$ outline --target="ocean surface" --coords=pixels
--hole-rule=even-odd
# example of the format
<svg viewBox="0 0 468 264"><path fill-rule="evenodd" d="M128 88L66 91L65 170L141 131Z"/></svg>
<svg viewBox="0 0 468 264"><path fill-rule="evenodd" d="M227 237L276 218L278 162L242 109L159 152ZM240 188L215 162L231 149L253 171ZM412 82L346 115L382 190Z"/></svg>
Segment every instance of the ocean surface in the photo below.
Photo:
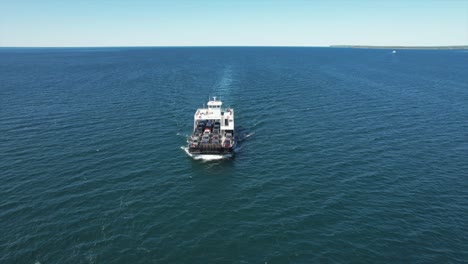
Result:
<svg viewBox="0 0 468 264"><path fill-rule="evenodd" d="M361 263L468 263L468 53L455 50L400 50L395 54L388 50L321 48L221 47L186 48L0 48L0 263ZM235 159L208 162L193 160L181 149L192 129L194 111L208 101L208 96L217 96L236 111L236 126L240 142Z"/></svg>

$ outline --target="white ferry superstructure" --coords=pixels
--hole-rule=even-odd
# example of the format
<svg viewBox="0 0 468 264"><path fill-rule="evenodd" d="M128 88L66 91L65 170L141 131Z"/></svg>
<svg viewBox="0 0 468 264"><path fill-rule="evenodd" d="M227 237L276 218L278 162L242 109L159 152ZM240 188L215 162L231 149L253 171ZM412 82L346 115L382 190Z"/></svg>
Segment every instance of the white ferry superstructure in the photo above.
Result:
<svg viewBox="0 0 468 264"><path fill-rule="evenodd" d="M214 97L207 104L207 108L200 108L195 112L194 117L193 133L189 139L187 148L184 150L192 157L198 159L214 159L229 158L233 156L236 143L235 139L234 116L234 109L230 108L222 108L222 102Z"/></svg>

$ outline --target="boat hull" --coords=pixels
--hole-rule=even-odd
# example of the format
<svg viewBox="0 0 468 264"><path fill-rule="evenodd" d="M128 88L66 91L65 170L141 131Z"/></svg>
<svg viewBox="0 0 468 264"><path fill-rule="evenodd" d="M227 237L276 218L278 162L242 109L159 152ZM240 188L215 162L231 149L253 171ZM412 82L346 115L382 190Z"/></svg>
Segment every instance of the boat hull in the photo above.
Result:
<svg viewBox="0 0 468 264"><path fill-rule="evenodd" d="M183 150L191 157L196 160L213 160L228 159L233 157L234 156L234 152L216 153L212 153L206 154L208 153L194 152L190 151L190 148L188 147L182 147Z"/></svg>

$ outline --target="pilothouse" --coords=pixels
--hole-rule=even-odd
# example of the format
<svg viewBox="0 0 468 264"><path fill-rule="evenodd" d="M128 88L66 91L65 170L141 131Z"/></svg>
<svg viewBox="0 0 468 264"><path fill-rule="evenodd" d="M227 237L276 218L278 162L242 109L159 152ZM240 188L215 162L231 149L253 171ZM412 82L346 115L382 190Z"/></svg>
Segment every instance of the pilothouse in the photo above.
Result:
<svg viewBox="0 0 468 264"><path fill-rule="evenodd" d="M189 140L188 147L184 150L191 156L195 158L207 159L228 158L233 156L236 143L234 136L234 109L230 108L222 108L222 102L215 97L207 103L207 108L198 108L194 115L194 125L193 132Z"/></svg>

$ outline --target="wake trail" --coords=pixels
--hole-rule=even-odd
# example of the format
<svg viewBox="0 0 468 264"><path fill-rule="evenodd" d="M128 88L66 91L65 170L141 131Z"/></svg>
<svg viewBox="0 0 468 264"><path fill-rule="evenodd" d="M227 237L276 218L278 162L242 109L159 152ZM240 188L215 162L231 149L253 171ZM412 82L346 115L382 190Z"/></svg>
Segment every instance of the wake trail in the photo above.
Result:
<svg viewBox="0 0 468 264"><path fill-rule="evenodd" d="M228 99L229 98L234 87L233 88L233 83L235 75L235 73L232 66L228 64L224 69L220 79L219 80L215 85L214 89L213 90L213 95L217 96L222 100Z"/></svg>

